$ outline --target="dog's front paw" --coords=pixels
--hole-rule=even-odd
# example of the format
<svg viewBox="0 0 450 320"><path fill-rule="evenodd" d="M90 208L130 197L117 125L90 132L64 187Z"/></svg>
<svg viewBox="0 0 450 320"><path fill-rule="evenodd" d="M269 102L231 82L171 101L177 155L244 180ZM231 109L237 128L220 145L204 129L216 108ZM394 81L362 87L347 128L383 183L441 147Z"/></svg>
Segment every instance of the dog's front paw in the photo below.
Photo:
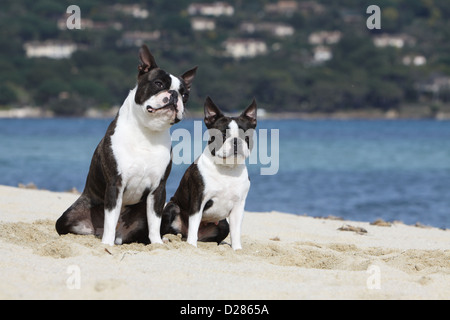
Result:
<svg viewBox="0 0 450 320"><path fill-rule="evenodd" d="M113 242L117 245L122 245L123 243L123 241L121 237L116 237L115 242Z"/></svg>
<svg viewBox="0 0 450 320"><path fill-rule="evenodd" d="M114 239L113 241L109 241L104 239L102 240L102 244L108 245L110 246L114 246Z"/></svg>
<svg viewBox="0 0 450 320"><path fill-rule="evenodd" d="M236 244L232 243L232 248L234 251L241 250L242 250L242 248L241 244Z"/></svg>
<svg viewBox="0 0 450 320"><path fill-rule="evenodd" d="M115 234L109 234L106 232L104 232L102 238L102 243L106 245L113 246L114 246L115 242Z"/></svg>
<svg viewBox="0 0 450 320"><path fill-rule="evenodd" d="M191 241L187 240L187 243L195 247L197 247L197 241Z"/></svg>
<svg viewBox="0 0 450 320"><path fill-rule="evenodd" d="M150 239L151 244L164 244L162 239L161 238L161 237L154 239Z"/></svg>

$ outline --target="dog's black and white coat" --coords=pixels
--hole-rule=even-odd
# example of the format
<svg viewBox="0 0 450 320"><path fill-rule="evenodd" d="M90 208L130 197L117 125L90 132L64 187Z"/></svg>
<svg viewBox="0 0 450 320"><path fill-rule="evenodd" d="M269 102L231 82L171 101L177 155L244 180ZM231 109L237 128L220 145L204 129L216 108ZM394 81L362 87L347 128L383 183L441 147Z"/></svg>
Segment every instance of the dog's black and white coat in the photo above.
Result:
<svg viewBox="0 0 450 320"><path fill-rule="evenodd" d="M176 77L159 68L147 47L143 45L139 51L140 61L137 86L129 94L94 153L84 191L79 198L56 222L56 229L59 234L73 233L78 234L94 234L102 236L102 242L111 245L135 241L157 243L162 243L160 231L162 213L166 197L165 184L171 169L171 145L170 126L182 119L185 106L197 68L190 69L180 77Z"/></svg>
<svg viewBox="0 0 450 320"><path fill-rule="evenodd" d="M202 154L186 171L175 194L164 208L163 219L163 233L180 233L187 238L187 243L197 246L197 241L215 241L219 243L230 233L232 249L236 250L241 249L241 227L246 199L250 186L250 182L245 160L249 155L253 144L252 140L257 121L257 108L255 100L239 117L226 117L208 96L205 103L205 123L209 133L210 139L207 146Z"/></svg>

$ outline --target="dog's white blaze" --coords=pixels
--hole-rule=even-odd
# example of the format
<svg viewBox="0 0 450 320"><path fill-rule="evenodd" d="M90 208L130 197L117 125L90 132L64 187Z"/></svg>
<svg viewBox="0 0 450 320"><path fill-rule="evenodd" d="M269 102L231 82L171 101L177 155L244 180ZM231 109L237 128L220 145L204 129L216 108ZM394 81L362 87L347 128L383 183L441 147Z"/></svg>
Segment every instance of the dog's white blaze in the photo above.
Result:
<svg viewBox="0 0 450 320"><path fill-rule="evenodd" d="M235 138L239 137L239 129L238 124L234 121L236 120L232 120L229 124L228 126L229 134L230 137Z"/></svg>
<svg viewBox="0 0 450 320"><path fill-rule="evenodd" d="M177 104L178 108L178 113L177 115L179 119L182 119L184 111L184 105L183 100L179 91L181 86L181 81L176 77L172 75L170 75L171 79L171 85L170 90L174 90L174 91L178 92L178 100Z"/></svg>
<svg viewBox="0 0 450 320"><path fill-rule="evenodd" d="M180 80L176 77L172 75L170 75L171 81L171 85L170 90L174 90L178 92L179 92L179 91L181 84Z"/></svg>
<svg viewBox="0 0 450 320"><path fill-rule="evenodd" d="M222 146L215 152L218 157L217 161L218 160L227 165L242 164L249 155L250 153L246 143L242 135L243 131L239 129L239 127L235 120L232 120L228 125L228 127L226 131L227 137ZM237 139L237 148L238 154L236 155L234 154L235 144L235 139Z"/></svg>

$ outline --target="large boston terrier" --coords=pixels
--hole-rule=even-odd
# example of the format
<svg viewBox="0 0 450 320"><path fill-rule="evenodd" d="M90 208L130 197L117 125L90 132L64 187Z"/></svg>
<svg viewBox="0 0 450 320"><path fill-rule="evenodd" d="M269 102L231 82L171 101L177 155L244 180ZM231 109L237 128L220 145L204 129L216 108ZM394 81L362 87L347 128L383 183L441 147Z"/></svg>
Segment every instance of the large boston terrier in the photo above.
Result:
<svg viewBox="0 0 450 320"><path fill-rule="evenodd" d="M188 100L191 85L196 73L196 68L189 70L180 77L176 77L159 68L147 46L143 45L139 51L140 61L137 85L129 94L95 151L91 163L84 191L76 202L62 214L56 223L56 229L59 234L75 233L84 235L91 234L102 236L102 243L110 245L136 241L162 243L160 231L162 213L165 202L165 184L171 169L171 145L170 126L182 119L185 104ZM135 211L137 216L133 218L133 206L141 209ZM142 240L142 230L146 230L146 234ZM128 211L125 217L123 211Z"/></svg>
<svg viewBox="0 0 450 320"><path fill-rule="evenodd" d="M187 169L174 195L164 209L163 216L163 233L181 233L191 245L197 246L197 241L215 241L219 243L231 232L231 247L235 250L241 249L241 227L246 199L250 187L250 183L245 160L249 156L253 143L253 135L257 122L257 106L255 101L238 117L226 117L208 96L204 106L205 117L204 121L210 137L208 144L201 156ZM229 225L226 219L229 218Z"/></svg>

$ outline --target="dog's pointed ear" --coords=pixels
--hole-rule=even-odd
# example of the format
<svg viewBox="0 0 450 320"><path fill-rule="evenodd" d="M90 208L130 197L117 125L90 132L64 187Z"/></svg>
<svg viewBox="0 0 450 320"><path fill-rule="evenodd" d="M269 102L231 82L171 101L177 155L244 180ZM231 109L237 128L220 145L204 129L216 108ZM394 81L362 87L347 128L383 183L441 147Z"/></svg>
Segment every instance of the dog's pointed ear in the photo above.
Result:
<svg viewBox="0 0 450 320"><path fill-rule="evenodd" d="M141 63L138 67L139 73L139 75L141 75L150 71L150 70L158 67L154 58L147 46L145 45L146 44L142 45L139 51L139 56Z"/></svg>
<svg viewBox="0 0 450 320"><path fill-rule="evenodd" d="M205 116L204 121L207 128L209 129L219 118L223 117L223 115L221 111L214 103L210 97L208 96L205 101L204 108L204 112Z"/></svg>
<svg viewBox="0 0 450 320"><path fill-rule="evenodd" d="M253 100L250 106L249 106L244 110L240 116L249 120L252 126L256 127L257 123L257 106L256 101L254 98Z"/></svg>
<svg viewBox="0 0 450 320"><path fill-rule="evenodd" d="M188 90L189 91L190 91L192 83L195 77L198 67L198 65L190 70L186 71L181 77L185 83Z"/></svg>

